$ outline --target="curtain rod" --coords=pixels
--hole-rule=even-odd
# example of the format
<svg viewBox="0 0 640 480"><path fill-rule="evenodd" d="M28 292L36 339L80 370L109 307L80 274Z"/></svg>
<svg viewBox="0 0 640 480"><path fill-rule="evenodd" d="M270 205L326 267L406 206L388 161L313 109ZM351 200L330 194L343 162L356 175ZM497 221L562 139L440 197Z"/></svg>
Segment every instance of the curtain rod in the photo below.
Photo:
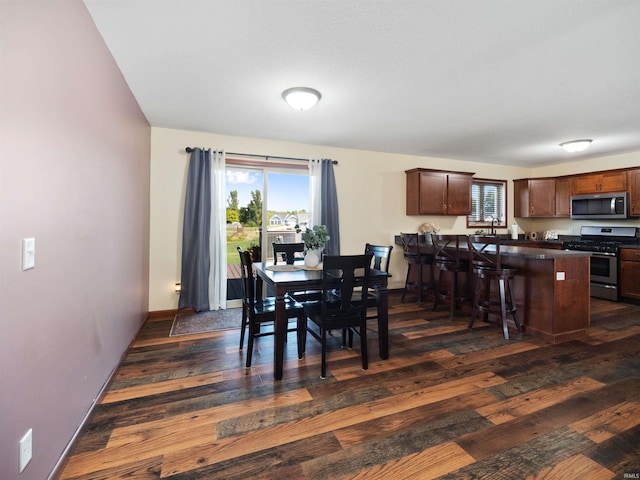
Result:
<svg viewBox="0 0 640 480"><path fill-rule="evenodd" d="M307 162L311 161L310 159L290 157L274 156L254 154L239 153L233 152L225 152L229 155L235 155L249 157L263 158L266 160L272 159L285 160L302 161ZM186 147L186 152L191 153L194 149L191 147ZM338 164L338 160L332 160L332 164Z"/></svg>

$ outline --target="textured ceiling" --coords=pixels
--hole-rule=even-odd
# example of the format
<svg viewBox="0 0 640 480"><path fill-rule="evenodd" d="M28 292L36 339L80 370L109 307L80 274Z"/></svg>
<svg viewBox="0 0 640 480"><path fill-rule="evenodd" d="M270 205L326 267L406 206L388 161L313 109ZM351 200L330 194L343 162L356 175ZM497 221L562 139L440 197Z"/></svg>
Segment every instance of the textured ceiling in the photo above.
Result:
<svg viewBox="0 0 640 480"><path fill-rule="evenodd" d="M89 11L141 107L152 126L164 127L359 149L533 167L548 164L640 150L640 0L321 0L84 0ZM293 86L309 86L322 92L322 100L310 111L294 112L281 98L282 91ZM565 154L557 144L579 138L594 138L591 148L580 154Z"/></svg>

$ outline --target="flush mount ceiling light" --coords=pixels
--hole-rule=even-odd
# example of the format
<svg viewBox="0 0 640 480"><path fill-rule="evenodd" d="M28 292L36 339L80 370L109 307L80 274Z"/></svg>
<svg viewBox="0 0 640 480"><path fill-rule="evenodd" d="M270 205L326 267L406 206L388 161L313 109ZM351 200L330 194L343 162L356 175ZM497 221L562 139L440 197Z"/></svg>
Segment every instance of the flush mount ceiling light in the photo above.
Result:
<svg viewBox="0 0 640 480"><path fill-rule="evenodd" d="M578 140L561 143L560 145L565 151L573 153L583 151L589 147L592 141L591 139L581 139L583 140Z"/></svg>
<svg viewBox="0 0 640 480"><path fill-rule="evenodd" d="M321 93L314 89L306 87L295 87L285 90L282 94L283 98L293 109L303 111L309 109L315 105L321 98Z"/></svg>

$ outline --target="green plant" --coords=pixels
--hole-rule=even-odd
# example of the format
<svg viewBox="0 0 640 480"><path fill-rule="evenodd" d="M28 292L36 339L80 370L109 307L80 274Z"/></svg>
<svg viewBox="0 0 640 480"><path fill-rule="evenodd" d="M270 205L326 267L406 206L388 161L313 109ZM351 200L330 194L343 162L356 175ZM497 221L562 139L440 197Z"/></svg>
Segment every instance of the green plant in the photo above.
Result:
<svg viewBox="0 0 640 480"><path fill-rule="evenodd" d="M311 229L307 227L301 236L307 250L323 249L330 239L326 225L315 225ZM303 231L297 224L295 227L297 234Z"/></svg>

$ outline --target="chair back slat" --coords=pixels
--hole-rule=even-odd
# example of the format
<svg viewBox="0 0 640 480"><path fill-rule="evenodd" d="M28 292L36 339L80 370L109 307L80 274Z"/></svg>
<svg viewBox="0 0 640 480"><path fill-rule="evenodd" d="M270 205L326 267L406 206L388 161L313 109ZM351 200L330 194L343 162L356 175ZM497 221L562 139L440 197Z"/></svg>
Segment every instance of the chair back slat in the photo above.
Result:
<svg viewBox="0 0 640 480"><path fill-rule="evenodd" d="M452 264L458 267L466 266L472 259L471 252L466 249L459 248L466 242L467 235L445 234L438 234L432 233L431 235L434 258L438 264L443 262Z"/></svg>
<svg viewBox="0 0 640 480"><path fill-rule="evenodd" d="M469 235L467 238L468 248L471 253L473 264L477 266L486 266L494 268L497 270L501 270L500 240L497 237L478 235Z"/></svg>
<svg viewBox="0 0 640 480"><path fill-rule="evenodd" d="M373 255L369 253L364 255L330 256L325 255L323 259L323 276L322 315L328 319L332 318L338 321L344 318L365 318L367 306L366 298L368 289L371 265ZM339 300L336 301L335 289L339 291Z"/></svg>
<svg viewBox="0 0 640 480"><path fill-rule="evenodd" d="M255 303L255 280L253 272L252 259L249 251L243 251L241 247L237 247L240 258L241 282L243 298L243 301L248 307L253 308Z"/></svg>
<svg viewBox="0 0 640 480"><path fill-rule="evenodd" d="M414 256L419 254L419 242L417 233L401 233L400 236L403 247L403 251L405 256Z"/></svg>
<svg viewBox="0 0 640 480"><path fill-rule="evenodd" d="M365 246L365 254L371 253L373 256L373 264L372 266L374 269L383 271L387 273L389 272L389 268L391 252L393 250L393 246L388 246L374 245L367 243Z"/></svg>
<svg viewBox="0 0 640 480"><path fill-rule="evenodd" d="M295 253L300 253L304 252L304 243L282 243L272 242L273 249L274 265L278 263L278 255L280 255L282 260L287 264L292 265L296 259Z"/></svg>

